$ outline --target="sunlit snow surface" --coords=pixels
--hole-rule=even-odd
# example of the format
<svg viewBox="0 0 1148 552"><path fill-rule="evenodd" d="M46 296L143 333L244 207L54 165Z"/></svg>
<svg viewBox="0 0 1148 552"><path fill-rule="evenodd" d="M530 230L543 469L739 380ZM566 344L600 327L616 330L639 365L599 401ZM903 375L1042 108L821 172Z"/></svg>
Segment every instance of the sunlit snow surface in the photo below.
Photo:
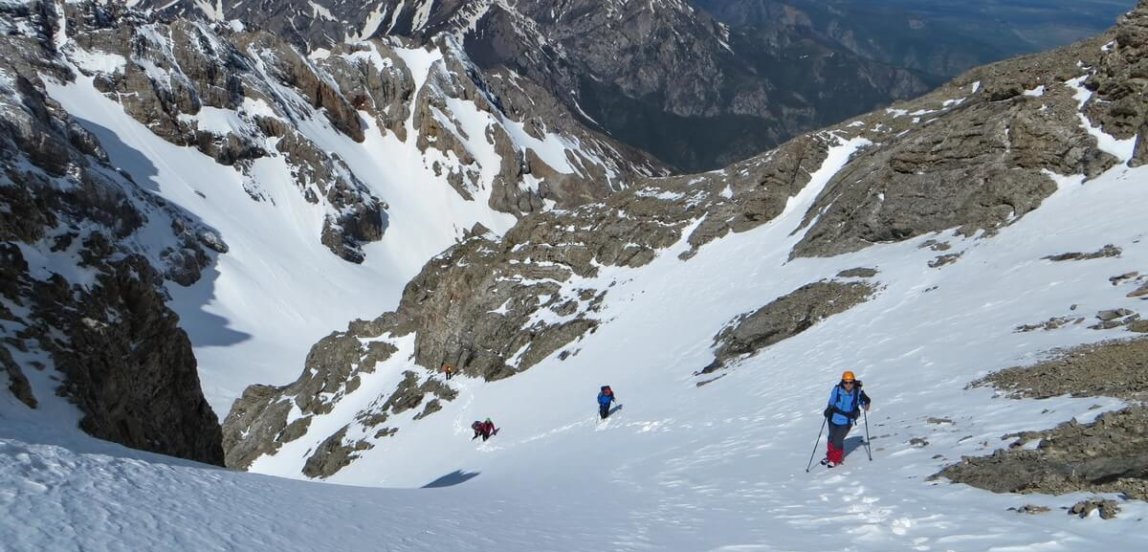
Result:
<svg viewBox="0 0 1148 552"><path fill-rule="evenodd" d="M494 383L454 378L460 397L331 478L355 486L319 484L214 469L139 453L45 426L6 395L0 404L0 538L4 550L241 550L754 551L890 550L983 551L1140 550L1148 546L1145 503L1127 502L1116 520L1068 517L1061 508L1087 496L1000 495L926 478L950 462L1009 444L1000 437L1014 431L1047 428L1074 417L1084 422L1120 404L1110 399L1008 400L965 384L993 370L1035 361L1052 348L1130 335L1073 325L1054 331L1014 332L1015 327L1075 313L1085 317L1110 308L1144 309L1145 302L1125 297L1133 284L1111 285L1108 277L1148 268L1144 205L1148 204L1148 168L1116 167L1097 179L1058 178L1059 190L1039 208L990 239L958 238L947 232L826 259L786 259L805 229L797 227L818 188L858 143L843 143L781 218L755 230L718 239L685 263L675 256L685 245L671 248L642 270L605 269L598 280L618 282L608 295L603 327L577 344L579 353L561 362L552 357L521 375ZM875 298L733 366L720 379L699 388L693 372L711 361L711 338L726 321L807 283L859 266L874 267L882 289ZM867 419L874 460L861 447L864 426L851 433L844 466L805 472L822 419L820 413L830 387L844 368L858 373L875 404ZM608 382L624 407L605 423L595 420L595 393ZM1123 248L1122 256L1075 262L1043 261L1048 254L1095 251L1107 243ZM939 253L919 246L928 238L948 241L961 259L937 269L926 266ZM469 421L491 415L502 431L487 443L470 440ZM1049 513L1027 516L1006 510L1026 504L1049 505ZM926 424L926 417L949 418L953 424ZM238 235L234 248L261 237ZM923 448L908 444L912 437L929 441Z"/></svg>

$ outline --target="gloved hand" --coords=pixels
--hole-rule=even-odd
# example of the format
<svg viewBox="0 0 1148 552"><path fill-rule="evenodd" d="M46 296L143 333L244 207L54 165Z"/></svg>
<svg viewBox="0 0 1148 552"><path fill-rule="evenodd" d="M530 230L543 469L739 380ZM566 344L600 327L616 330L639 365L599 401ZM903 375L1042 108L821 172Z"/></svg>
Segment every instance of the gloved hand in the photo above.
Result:
<svg viewBox="0 0 1148 552"><path fill-rule="evenodd" d="M823 413L824 417L828 419L829 418L833 415L833 408L831 407L826 407L826 408Z"/></svg>

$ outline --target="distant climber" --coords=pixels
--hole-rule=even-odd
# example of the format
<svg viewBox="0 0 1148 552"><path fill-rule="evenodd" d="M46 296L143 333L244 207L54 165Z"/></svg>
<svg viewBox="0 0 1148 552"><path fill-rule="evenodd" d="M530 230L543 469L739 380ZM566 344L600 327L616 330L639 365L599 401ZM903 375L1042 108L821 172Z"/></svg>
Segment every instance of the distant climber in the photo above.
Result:
<svg viewBox="0 0 1148 552"><path fill-rule="evenodd" d="M600 387L600 392L597 398L599 406L599 411L601 419L607 419L610 413L610 406L616 399L614 394L610 386L606 385Z"/></svg>
<svg viewBox="0 0 1148 552"><path fill-rule="evenodd" d="M472 440L481 436L484 442L494 435L497 434L498 430L489 417L482 421L474 421L471 426L474 433Z"/></svg>
<svg viewBox="0 0 1148 552"><path fill-rule="evenodd" d="M445 380L450 380L453 374L454 370L453 366L448 363L443 363L441 369L444 374Z"/></svg>
<svg viewBox="0 0 1148 552"><path fill-rule="evenodd" d="M844 456L844 442L845 438L860 415L861 409L868 410L872 401L861 388L862 382L856 379L853 371L844 371L840 381L833 389L830 394L828 404L823 413L828 423L829 428L826 457L821 461L822 465L832 468L842 463Z"/></svg>

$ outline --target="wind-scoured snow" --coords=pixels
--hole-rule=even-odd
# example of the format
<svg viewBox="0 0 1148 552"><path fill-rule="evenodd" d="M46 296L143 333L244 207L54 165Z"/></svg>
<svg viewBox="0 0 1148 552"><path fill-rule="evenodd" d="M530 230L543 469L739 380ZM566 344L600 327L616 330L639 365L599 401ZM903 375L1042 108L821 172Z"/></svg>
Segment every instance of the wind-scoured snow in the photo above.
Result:
<svg viewBox="0 0 1148 552"><path fill-rule="evenodd" d="M1148 267L1148 230L1141 215L1148 200L1148 167L1118 166L1084 184L1082 176L1056 177L1059 189L1037 209L992 237L959 237L948 231L829 258L788 258L805 231L801 222L821 187L861 143L841 142L782 216L754 230L726 236L704 247L689 262L678 259L684 240L641 269L603 267L596 280L613 284L601 314L604 324L575 345L578 352L562 361L553 356L520 375L490 383L459 376L450 381L461 395L422 421L401 420L402 430L330 479L336 486L225 471L132 451L60 429L44 429L12 398L0 398L0 541L10 550L358 550L643 551L1138 550L1148 545L1145 503L1125 501L1116 520L1067 516L1060 508L1091 494L1061 496L997 494L927 478L963 455L981 455L1008 444L1005 433L1046 428L1073 418L1085 422L1121 403L1104 397L1015 401L967 383L996 369L1034 362L1056 348L1130 335L1072 325L1055 330L1017 333L1015 327L1068 313L1144 307L1108 277ZM692 374L712 360L712 336L727 322L805 284L860 266L875 268L880 289L872 299L708 377ZM832 470L806 464L824 449L818 435L827 394L844 369L858 373L875 405L846 441L846 463ZM219 281L276 287L272 271L251 271L240 252L233 261L221 260ZM362 387L389 387L413 345L406 342ZM1077 262L1052 262L1044 257L1071 251L1095 251L1107 243L1122 248L1122 255ZM622 406L608 421L597 421L594 397L603 384L612 385ZM930 269L935 252L921 245L930 238L949 242L958 262ZM501 431L488 442L471 439L470 421L490 416ZM206 183L157 179L162 187L203 187L209 202L225 193ZM261 470L306 453L289 445L276 457L259 461ZM1049 506L1046 514L1025 515L1007 510L1027 504ZM163 151L156 159L180 164L179 151ZM236 221L210 220L226 234ZM241 214L275 220L271 210ZM231 246L241 251L256 246L237 239ZM872 462L861 442L871 437Z"/></svg>

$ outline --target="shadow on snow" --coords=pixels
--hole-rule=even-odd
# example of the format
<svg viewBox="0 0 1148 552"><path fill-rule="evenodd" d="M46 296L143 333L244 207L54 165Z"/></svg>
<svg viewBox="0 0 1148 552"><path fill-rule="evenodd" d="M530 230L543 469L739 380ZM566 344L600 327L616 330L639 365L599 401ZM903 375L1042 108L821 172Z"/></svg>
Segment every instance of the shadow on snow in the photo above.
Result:
<svg viewBox="0 0 1148 552"><path fill-rule="evenodd" d="M168 289L177 293L183 303L196 307L178 313L181 320L180 326L193 337L195 347L210 346L229 346L250 339L252 335L228 328L229 320L203 309L214 297L214 287L219 274L214 262L219 254L208 250L213 262L202 271L201 278L190 287L174 289L178 284L168 282ZM73 115L74 119L95 136L108 154L111 165L130 176L130 181L143 190L161 199L165 205L206 228L216 231L193 214L177 204L159 196L159 188L155 181L159 171L153 161L137 150L123 142L118 135L111 130L96 123ZM169 301L169 309L173 306Z"/></svg>
<svg viewBox="0 0 1148 552"><path fill-rule="evenodd" d="M423 486L422 488L439 488L448 487L461 484L478 476L480 472L466 472L461 470L457 470L447 474Z"/></svg>

